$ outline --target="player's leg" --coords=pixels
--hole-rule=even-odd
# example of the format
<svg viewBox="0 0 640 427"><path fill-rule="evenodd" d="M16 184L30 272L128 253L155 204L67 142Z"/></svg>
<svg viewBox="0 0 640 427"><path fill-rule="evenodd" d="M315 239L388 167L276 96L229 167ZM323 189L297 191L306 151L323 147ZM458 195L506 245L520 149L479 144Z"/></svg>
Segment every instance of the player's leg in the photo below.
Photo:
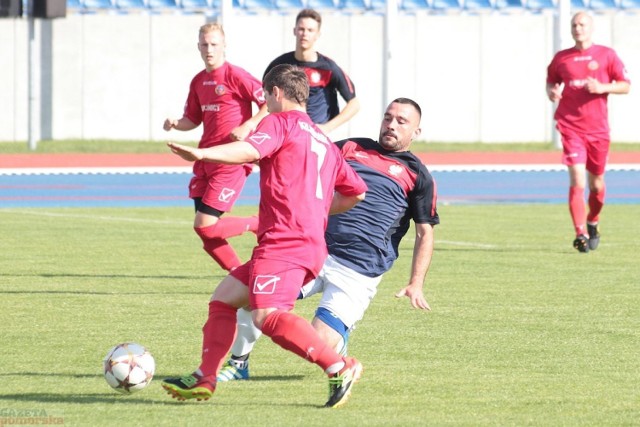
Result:
<svg viewBox="0 0 640 427"><path fill-rule="evenodd" d="M351 331L355 329L356 323L361 320L375 295L382 276L370 277L361 274L341 264L330 255L325 262L323 269L323 292L312 324L326 343L342 354L346 356L349 336Z"/></svg>
<svg viewBox="0 0 640 427"><path fill-rule="evenodd" d="M217 381L222 382L247 379L249 378L249 356L258 339L263 334L253 323L251 312L248 308L244 307L237 310L237 336L231 348L231 356L218 374Z"/></svg>
<svg viewBox="0 0 640 427"><path fill-rule="evenodd" d="M261 260L262 264L256 261L253 273L254 280L249 288L254 323L279 346L319 366L329 376L330 396L325 406L335 407L344 403L349 396L352 386L360 377L363 367L355 358L344 358L323 341L308 321L290 311L299 293L301 283L306 283L311 277L306 269L283 261Z"/></svg>
<svg viewBox="0 0 640 427"><path fill-rule="evenodd" d="M241 261L227 239L250 231L257 232L258 216L246 217L237 217L229 216L222 218L223 213L228 212L236 201L246 181L246 172L242 166L235 166L207 164L201 167L203 171L200 175L193 178L190 187L190 195L194 200L196 211L194 223L194 229L203 242L203 248L223 269L230 271L239 266Z"/></svg>
<svg viewBox="0 0 640 427"><path fill-rule="evenodd" d="M587 228L589 239L589 249L594 250L598 247L600 239L599 223L600 215L605 203L606 189L605 178L604 178L610 143L608 135L602 135L600 138L596 137L589 141L588 157L586 167L588 175L588 181L589 191L588 202L589 210L587 216Z"/></svg>
<svg viewBox="0 0 640 427"><path fill-rule="evenodd" d="M246 285L238 278L229 274L217 287L209 304L209 315L207 321L203 327L203 338L201 364L193 373L180 378L166 378L162 383L163 388L176 399L183 400L187 399L208 400L212 395L216 386L216 376L234 340L236 331L236 312L239 306L245 306L248 302L248 291ZM247 277L250 267L246 264L236 269L241 277Z"/></svg>
<svg viewBox="0 0 640 427"><path fill-rule="evenodd" d="M254 325L250 310L246 307L238 310L237 317L237 335L231 350L231 355L229 359L220 371L217 377L218 382L224 382L247 379L250 377L249 368L249 356L262 332ZM322 270L318 277L304 285L301 289L298 299L302 299L321 292L323 288ZM346 351L346 344L344 347Z"/></svg>
<svg viewBox="0 0 640 427"><path fill-rule="evenodd" d="M576 236L573 242L574 248L581 252L588 252L589 248L586 224L586 206L585 202L586 172L585 166L587 157L586 143L581 136L573 132L561 130L563 149L563 162L568 168L570 185L569 183L568 205Z"/></svg>

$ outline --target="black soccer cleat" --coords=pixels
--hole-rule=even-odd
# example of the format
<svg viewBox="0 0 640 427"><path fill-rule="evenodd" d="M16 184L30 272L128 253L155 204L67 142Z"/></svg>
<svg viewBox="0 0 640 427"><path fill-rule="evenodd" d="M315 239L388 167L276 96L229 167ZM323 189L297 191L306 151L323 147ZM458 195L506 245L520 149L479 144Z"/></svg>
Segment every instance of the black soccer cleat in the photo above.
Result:
<svg viewBox="0 0 640 427"><path fill-rule="evenodd" d="M324 407L334 408L343 405L348 399L351 393L353 385L358 381L361 376L363 369L362 364L354 358L348 357L344 359L345 363L345 367L339 372L329 377L329 398Z"/></svg>
<svg viewBox="0 0 640 427"><path fill-rule="evenodd" d="M588 236L589 234L588 245L590 250L594 250L598 247L600 239L600 235L599 228L598 224L593 225L589 224L587 224Z"/></svg>
<svg viewBox="0 0 640 427"><path fill-rule="evenodd" d="M580 252L585 253L589 252L589 240L588 236L584 235L578 235L573 242L573 247L579 251Z"/></svg>

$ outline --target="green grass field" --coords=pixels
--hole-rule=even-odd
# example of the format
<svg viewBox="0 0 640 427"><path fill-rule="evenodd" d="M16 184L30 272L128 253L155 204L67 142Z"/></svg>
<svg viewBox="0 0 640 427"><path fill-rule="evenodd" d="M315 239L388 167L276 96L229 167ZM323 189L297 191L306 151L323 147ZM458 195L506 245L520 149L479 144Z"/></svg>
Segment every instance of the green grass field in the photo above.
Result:
<svg viewBox="0 0 640 427"><path fill-rule="evenodd" d="M436 230L436 250L425 288L433 312L419 312L392 295L406 283L411 257L410 238L406 239L399 261L383 281L374 302L350 340L350 353L362 361L366 369L348 404L338 409L323 409L327 391L326 379L318 368L275 346L266 337L259 342L251 358L252 381L220 385L210 402L176 402L166 395L159 384L163 377L185 374L197 366L208 299L222 273L200 248L200 242L191 229L192 211L180 208L114 209L0 209L0 323L3 332L0 350L0 422L30 411L60 418L67 425L185 426L214 425L296 426L553 425L638 425L640 418L640 268L637 241L640 205L608 205L603 215L601 247L586 255L571 249L572 231L565 205L440 206L441 223ZM136 341L148 347L157 361L156 377L147 389L128 397L112 392L102 377L101 360L111 346L123 341ZM254 239L246 235L232 241L244 258L248 256ZM299 302L295 311L310 318L317 298ZM246 207L235 213L254 213Z"/></svg>
<svg viewBox="0 0 640 427"><path fill-rule="evenodd" d="M47 140L38 142L36 150L30 151L26 142L0 142L0 154L39 153L147 153L169 152L164 142L95 140L65 140L55 141ZM423 142L417 141L412 144L411 150L415 152L431 151L436 152L487 151L503 151L526 152L555 151L559 150L550 143L457 143ZM612 151L640 151L640 143L614 143L610 146Z"/></svg>

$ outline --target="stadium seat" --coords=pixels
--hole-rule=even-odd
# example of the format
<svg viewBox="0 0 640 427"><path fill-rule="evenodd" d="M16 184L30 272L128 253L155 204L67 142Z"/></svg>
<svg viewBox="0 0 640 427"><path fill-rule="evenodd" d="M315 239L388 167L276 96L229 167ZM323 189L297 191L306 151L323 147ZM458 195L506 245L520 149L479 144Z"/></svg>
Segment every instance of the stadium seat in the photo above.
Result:
<svg viewBox="0 0 640 427"><path fill-rule="evenodd" d="M523 9L523 5L522 0L496 0L495 3L495 8L500 10L519 9Z"/></svg>
<svg viewBox="0 0 640 427"><path fill-rule="evenodd" d="M489 0L463 0L463 8L468 11L481 12L488 12L492 10L493 6Z"/></svg>
<svg viewBox="0 0 640 427"><path fill-rule="evenodd" d="M275 0L275 7L279 10L288 10L292 9L296 10L300 10L304 8L304 4L302 0Z"/></svg>
<svg viewBox="0 0 640 427"><path fill-rule="evenodd" d="M616 4L615 0L589 0L589 9L599 11L614 10L619 8Z"/></svg>
<svg viewBox="0 0 640 427"><path fill-rule="evenodd" d="M242 8L249 11L272 10L276 9L276 3L272 0L242 0L241 2Z"/></svg>
<svg viewBox="0 0 640 427"><path fill-rule="evenodd" d="M148 0L148 7L152 10L172 10L179 9L179 4L174 0Z"/></svg>
<svg viewBox="0 0 640 427"><path fill-rule="evenodd" d="M462 9L459 0L433 0L431 5L431 9L437 11L449 11Z"/></svg>
<svg viewBox="0 0 640 427"><path fill-rule="evenodd" d="M205 11L210 8L209 0L178 0L180 3L180 7L185 11L190 12L194 12Z"/></svg>
<svg viewBox="0 0 640 427"><path fill-rule="evenodd" d="M586 9L587 7L585 1L586 0L571 0L571 5L572 9Z"/></svg>
<svg viewBox="0 0 640 427"><path fill-rule="evenodd" d="M339 0L339 8L342 10L360 11L364 11L368 9L368 6L365 0Z"/></svg>
<svg viewBox="0 0 640 427"><path fill-rule="evenodd" d="M310 8L318 10L335 9L336 7L336 3L332 0L308 0L306 3L308 8Z"/></svg>
<svg viewBox="0 0 640 427"><path fill-rule="evenodd" d="M538 11L546 9L551 9L556 7L553 0L527 0L526 3L526 9L530 10L531 11Z"/></svg>
<svg viewBox="0 0 640 427"><path fill-rule="evenodd" d="M400 0L400 9L406 11L416 11L427 10L429 9L429 5L426 0Z"/></svg>
<svg viewBox="0 0 640 427"><path fill-rule="evenodd" d="M621 0L620 4L620 8L622 9L629 10L635 10L640 11L640 0Z"/></svg>
<svg viewBox="0 0 640 427"><path fill-rule="evenodd" d="M77 10L82 9L83 5L81 4L80 0L67 0L67 9Z"/></svg>
<svg viewBox="0 0 640 427"><path fill-rule="evenodd" d="M147 5L145 4L145 0L115 0L115 6L119 9L124 11L128 10L139 9L146 9Z"/></svg>
<svg viewBox="0 0 640 427"><path fill-rule="evenodd" d="M83 3L84 9L89 10L94 10L101 9L105 10L108 9L113 9L114 7L113 3L109 0L83 0Z"/></svg>
<svg viewBox="0 0 640 427"><path fill-rule="evenodd" d="M386 8L386 1L384 0L370 0L369 7L372 10L380 11L384 11ZM398 2L399 4L399 0L398 0Z"/></svg>

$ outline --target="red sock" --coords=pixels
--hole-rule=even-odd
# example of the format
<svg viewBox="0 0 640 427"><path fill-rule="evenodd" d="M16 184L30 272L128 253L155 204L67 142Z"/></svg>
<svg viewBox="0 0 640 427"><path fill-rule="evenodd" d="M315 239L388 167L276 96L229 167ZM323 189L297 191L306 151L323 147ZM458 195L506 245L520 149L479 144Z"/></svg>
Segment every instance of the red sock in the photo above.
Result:
<svg viewBox="0 0 640 427"><path fill-rule="evenodd" d="M242 217L225 216L220 218L216 224L216 237L223 239L238 236L249 231L256 233L258 226L258 216Z"/></svg>
<svg viewBox="0 0 640 427"><path fill-rule="evenodd" d="M342 361L342 357L331 348L325 344L317 334L314 328L304 319L292 313L280 310L277 310L268 315L262 325L262 332L269 337L278 345L319 366L325 371L331 366Z"/></svg>
<svg viewBox="0 0 640 427"><path fill-rule="evenodd" d="M235 339L236 333L236 308L220 301L211 301L209 304L209 314L208 319L203 328L202 362L199 368L204 376L217 375Z"/></svg>
<svg viewBox="0 0 640 427"><path fill-rule="evenodd" d="M584 198L584 188L574 186L569 188L569 208L576 234L577 235L581 235L586 234L586 210Z"/></svg>
<svg viewBox="0 0 640 427"><path fill-rule="evenodd" d="M606 191L606 187L603 187L601 191L597 192L590 192L588 199L589 208L589 212L587 216L587 221L593 223L597 223L599 220L599 216L601 212L604 205L605 195Z"/></svg>
<svg viewBox="0 0 640 427"><path fill-rule="evenodd" d="M242 264L235 251L225 239L221 238L219 232L217 231L223 229L218 226L221 220L216 224L205 227L194 227L194 229L203 242L203 248L223 269L230 271Z"/></svg>

